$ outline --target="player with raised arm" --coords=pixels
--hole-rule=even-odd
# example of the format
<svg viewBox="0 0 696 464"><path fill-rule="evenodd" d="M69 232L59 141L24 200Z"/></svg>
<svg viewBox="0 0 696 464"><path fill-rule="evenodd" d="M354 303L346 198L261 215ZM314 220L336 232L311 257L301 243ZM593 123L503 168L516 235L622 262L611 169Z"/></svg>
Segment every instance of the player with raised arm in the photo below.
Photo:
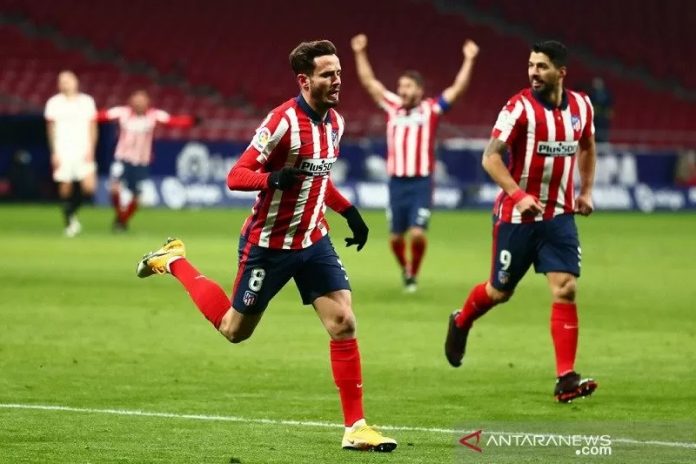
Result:
<svg viewBox="0 0 696 464"><path fill-rule="evenodd" d="M343 448L389 452L396 448L396 441L381 434L366 424L363 412L361 362L356 336L356 323L347 274L330 241L324 212L326 205L344 216L354 236L345 241L361 250L368 238L368 229L357 209L342 196L332 182L330 172L339 154L339 143L344 130L344 120L333 108L338 105L341 82L341 69L334 45L327 40L300 43L290 54L290 62L300 88L300 95L287 101L271 111L258 128L249 146L229 173L227 183L231 190L260 191L251 213L243 225L240 238L238 270L231 301L217 284L200 274L185 258L184 243L172 238L158 251L146 255L138 265L138 277L170 273L181 282L200 311L231 343L238 343L250 337L273 296L292 278L295 282L304 304L311 304L330 336L330 355L333 377L338 388L344 417L345 430L342 442Z"/></svg>
<svg viewBox="0 0 696 464"><path fill-rule="evenodd" d="M468 87L479 48L473 41L467 39L462 48L464 59L452 85L445 89L438 98L424 98L424 83L421 74L415 71L406 71L399 77L396 95L389 91L375 76L367 55L368 36L360 34L352 38L351 44L354 52L358 75L362 85L377 104L385 111L387 119L387 168L389 177L389 206L387 214L390 225L390 246L401 269L406 292L416 291L418 274L427 245L426 232L431 212L433 184L433 175L435 168L435 137L440 118L464 93ZM406 256L406 237L410 239L410 261Z"/></svg>
<svg viewBox="0 0 696 464"><path fill-rule="evenodd" d="M501 110L482 160L483 168L502 189L495 203L494 210L492 270L489 279L472 289L462 309L451 313L445 345L446 360L454 367L460 366L465 352L467 338L473 322L494 306L510 299L516 286L533 263L536 272L546 275L553 299L550 324L555 353L557 379L554 394L557 401L564 402L592 394L598 385L593 379L583 379L574 370L578 336L578 321L576 303L576 281L580 274L581 253L574 214L588 216L593 212L592 193L596 160L592 104L585 94L564 88L567 58L567 48L558 41L546 41L533 44L528 63L528 75L531 86L512 97ZM576 162L580 176L580 192L576 199L573 179ZM502 158L509 152L507 167Z"/></svg>
<svg viewBox="0 0 696 464"><path fill-rule="evenodd" d="M149 95L143 90L137 90L131 94L127 106L116 106L98 113L98 121L118 121L119 127L119 136L112 165L110 171L110 191L112 203L116 213L113 225L113 231L125 231L131 218L137 209L142 182L149 177L149 168L153 158L152 152L153 136L155 128L159 124L171 127L187 128L193 126L195 119L188 115L173 116L163 110L151 107ZM132 193L130 200L127 205L122 205L121 198L121 191L124 186Z"/></svg>
<svg viewBox="0 0 696 464"><path fill-rule="evenodd" d="M81 231L82 227L77 217L77 213L85 197L93 196L96 186L96 174L95 151L98 134L96 120L97 113L95 103L92 97L79 91L79 82L77 77L71 70L59 72L57 85L59 93L51 97L47 102L44 115L47 122L47 137L49 145L54 179L58 184L58 193L62 204L65 226L65 235L72 238Z"/></svg>

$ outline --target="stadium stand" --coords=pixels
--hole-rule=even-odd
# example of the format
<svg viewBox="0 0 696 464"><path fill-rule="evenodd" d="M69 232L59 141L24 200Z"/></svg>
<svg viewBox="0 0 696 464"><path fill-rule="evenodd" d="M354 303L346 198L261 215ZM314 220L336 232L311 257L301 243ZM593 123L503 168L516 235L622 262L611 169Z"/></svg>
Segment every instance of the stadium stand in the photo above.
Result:
<svg viewBox="0 0 696 464"><path fill-rule="evenodd" d="M94 95L100 107L122 102L133 87L146 87L158 105L170 111L200 114L207 122L185 136L207 138L247 138L250 128L264 111L296 92L287 63L287 52L300 40L328 37L338 45L345 76L341 107L352 135L382 135L384 120L357 83L348 41L355 32L366 32L370 39L369 52L378 77L392 87L401 71L411 67L424 72L431 95L449 84L460 64L462 40L470 36L480 44L482 51L472 84L462 104L454 108L442 129L441 136L486 136L504 99L526 86L525 61L529 41L502 28L475 22L458 13L438 11L436 2L397 0L358 0L329 5L318 0L290 1L257 0L253 2L132 0L125 9L107 0L49 2L26 0L0 0L0 10L5 18L33 26L40 33L33 37L10 25L1 26L4 71L0 82L4 111L40 106L52 92L55 72L70 66L80 73L84 90ZM592 29L563 18L587 15L587 4L565 3L561 12L552 0L540 0L532 10L515 1L475 0L470 4L482 12L497 16L500 25L524 22L535 35L556 36L597 60L572 59L568 86L576 88L586 85L596 75L601 74L614 94L616 115L612 142L681 142L692 136L696 101L681 98L665 87L674 82L696 92L696 70L682 57L694 51L694 28L679 27L663 37L667 28L657 26L665 15L676 24L694 24L694 12L672 6L660 9L660 16L632 13L598 1L591 19ZM50 32L71 39L79 38L112 60L94 62L78 45L63 51L46 38ZM655 89L621 71L638 67L666 85ZM635 10L656 11L656 0L638 0ZM131 70L145 63L144 69L156 71L145 76ZM311 11L329 20L310 20L304 11ZM601 63L612 59L621 65L609 69ZM168 130L163 134L169 137L183 136L178 130ZM198 95L189 90L203 88L211 93ZM621 28L609 27L620 22Z"/></svg>

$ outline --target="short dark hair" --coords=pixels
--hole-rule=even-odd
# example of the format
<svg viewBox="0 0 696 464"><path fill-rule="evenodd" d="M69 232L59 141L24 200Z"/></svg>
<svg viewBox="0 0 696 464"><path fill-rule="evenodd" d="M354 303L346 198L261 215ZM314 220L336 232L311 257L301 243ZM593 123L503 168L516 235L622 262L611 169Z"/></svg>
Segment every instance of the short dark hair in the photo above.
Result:
<svg viewBox="0 0 696 464"><path fill-rule="evenodd" d="M567 65L568 51L565 45L559 41L552 40L536 42L533 46L531 51L538 53L542 53L548 56L550 60L557 68L562 67Z"/></svg>
<svg viewBox="0 0 696 464"><path fill-rule="evenodd" d="M424 87L424 79L421 73L417 71L413 70L407 70L402 73L400 77L404 77L408 78L412 80L420 87Z"/></svg>
<svg viewBox="0 0 696 464"><path fill-rule="evenodd" d="M290 64L295 74L312 74L315 66L314 58L329 55L335 55L337 52L335 45L329 40L319 40L315 41L303 42L293 49L289 56Z"/></svg>

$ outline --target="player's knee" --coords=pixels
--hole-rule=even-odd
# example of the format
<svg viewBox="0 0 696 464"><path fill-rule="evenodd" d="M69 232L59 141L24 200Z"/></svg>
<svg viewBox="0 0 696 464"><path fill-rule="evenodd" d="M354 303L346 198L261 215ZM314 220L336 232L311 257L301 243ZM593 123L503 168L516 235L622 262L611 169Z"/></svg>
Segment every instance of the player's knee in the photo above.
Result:
<svg viewBox="0 0 696 464"><path fill-rule="evenodd" d="M356 327L356 321L353 313L349 308L336 314L329 323L328 331L333 339L339 339L350 338L355 335Z"/></svg>
<svg viewBox="0 0 696 464"><path fill-rule="evenodd" d="M574 277L570 276L561 281L554 285L552 290L554 299L557 300L575 301L576 291L576 280Z"/></svg>
<svg viewBox="0 0 696 464"><path fill-rule="evenodd" d="M423 240L425 237L425 230L422 228L418 227L414 227L410 229L409 233L412 240Z"/></svg>
<svg viewBox="0 0 696 464"><path fill-rule="evenodd" d="M253 332L248 330L244 330L230 318L223 318L223 319L218 329L220 333L232 343L235 344L240 343L245 340L251 337Z"/></svg>
<svg viewBox="0 0 696 464"><path fill-rule="evenodd" d="M512 296L514 292L512 291L506 291L497 289L489 284L486 289L486 291L491 300L496 304L506 303Z"/></svg>

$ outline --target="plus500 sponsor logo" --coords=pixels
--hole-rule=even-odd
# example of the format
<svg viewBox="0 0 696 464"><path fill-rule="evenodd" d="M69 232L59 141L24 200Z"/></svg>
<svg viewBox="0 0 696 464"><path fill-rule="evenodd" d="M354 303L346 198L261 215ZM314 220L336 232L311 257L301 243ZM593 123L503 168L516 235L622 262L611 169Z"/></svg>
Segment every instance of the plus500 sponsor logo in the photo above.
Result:
<svg viewBox="0 0 696 464"><path fill-rule="evenodd" d="M299 169L311 175L316 176L324 176L329 174L337 158L325 158L323 159L303 159L299 165Z"/></svg>
<svg viewBox="0 0 696 464"><path fill-rule="evenodd" d="M578 141L540 141L537 145L537 152L543 156L571 156L575 154L578 148Z"/></svg>

